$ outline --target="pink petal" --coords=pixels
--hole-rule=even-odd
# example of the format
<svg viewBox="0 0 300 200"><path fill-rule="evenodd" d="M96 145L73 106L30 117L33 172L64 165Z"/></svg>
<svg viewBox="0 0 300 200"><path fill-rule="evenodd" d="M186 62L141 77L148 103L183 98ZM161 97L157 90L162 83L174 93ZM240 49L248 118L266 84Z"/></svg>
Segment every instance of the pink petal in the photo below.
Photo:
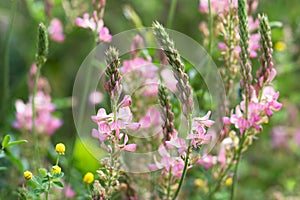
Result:
<svg viewBox="0 0 300 200"><path fill-rule="evenodd" d="M124 150L132 152L136 150L136 144L129 144L124 146Z"/></svg>

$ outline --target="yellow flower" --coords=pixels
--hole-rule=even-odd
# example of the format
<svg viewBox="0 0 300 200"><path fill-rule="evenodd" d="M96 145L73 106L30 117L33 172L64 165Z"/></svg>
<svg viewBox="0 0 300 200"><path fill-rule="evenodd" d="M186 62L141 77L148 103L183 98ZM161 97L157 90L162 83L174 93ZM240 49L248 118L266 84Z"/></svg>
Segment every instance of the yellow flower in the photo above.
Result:
<svg viewBox="0 0 300 200"><path fill-rule="evenodd" d="M27 181L28 180L32 179L33 174L29 171L25 171L24 173L24 177Z"/></svg>
<svg viewBox="0 0 300 200"><path fill-rule="evenodd" d="M63 155L64 155L65 151L65 149L66 149L64 144L63 143L60 143L56 144L56 145L55 149L58 154Z"/></svg>
<svg viewBox="0 0 300 200"><path fill-rule="evenodd" d="M52 173L55 174L60 174L61 172L61 168L57 165L56 165L52 167Z"/></svg>
<svg viewBox="0 0 300 200"><path fill-rule="evenodd" d="M201 179L195 179L194 183L195 187L205 187L206 185L206 183Z"/></svg>
<svg viewBox="0 0 300 200"><path fill-rule="evenodd" d="M90 172L88 172L84 175L83 182L89 184L93 182L94 180L94 175Z"/></svg>
<svg viewBox="0 0 300 200"><path fill-rule="evenodd" d="M228 177L225 182L226 187L227 186L231 186L233 182L233 181L232 177Z"/></svg>
<svg viewBox="0 0 300 200"><path fill-rule="evenodd" d="M277 43L276 41L274 48L278 51L284 51L286 48L286 43L282 41L278 41Z"/></svg>

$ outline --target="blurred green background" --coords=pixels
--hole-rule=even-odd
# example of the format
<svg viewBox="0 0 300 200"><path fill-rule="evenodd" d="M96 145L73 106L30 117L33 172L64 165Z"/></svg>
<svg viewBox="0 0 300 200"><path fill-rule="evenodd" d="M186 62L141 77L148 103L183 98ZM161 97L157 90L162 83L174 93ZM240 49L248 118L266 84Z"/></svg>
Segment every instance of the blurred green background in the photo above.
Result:
<svg viewBox="0 0 300 200"><path fill-rule="evenodd" d="M300 105L300 86L299 82L300 72L300 7L299 0L261 0L259 3L258 12L266 13L271 21L279 21L283 23L283 28L276 28L272 30L274 44L284 42L287 48L274 52L275 65L278 72L278 76L275 82L276 87L280 92L280 101L284 103L284 108L272 118L270 123L259 136L259 138L244 156L240 169L239 183L237 191L239 196L235 199L249 199L253 200L270 199L285 199L290 196L300 200L300 147L295 144L294 133L300 129L298 113ZM80 143L76 142L76 131L74 127L71 108L66 103L72 94L72 88L76 73L84 59L91 50L93 38L91 33L74 25L75 14L81 14L90 7L90 1L78 0L69 1L59 0L53 0L54 6L51 15L60 19L63 23L66 40L62 43L50 42L50 50L48 60L41 72L49 81L52 89L51 94L58 105L60 115L65 123L55 134L51 139L53 143L64 140L70 150L76 145L75 156L81 157L87 155ZM1 135L4 131L12 131L11 126L14 119L14 103L16 99L28 100L27 75L29 69L35 58L37 25L41 20L49 24L50 18L45 17L44 12L43 1L23 0L18 0L17 3L15 19L12 25L12 34L10 39L8 60L10 68L9 77L10 93L8 99L0 99L1 105L5 100L6 108L0 114ZM171 0L107 0L104 17L105 25L109 28L112 35L135 28L136 24L127 18L124 9L128 5L137 13L144 27L150 27L154 19L166 25L171 4ZM172 26L168 28L184 33L202 44L202 37L198 28L199 22L207 18L198 12L199 1L193 0L178 0ZM4 49L10 22L13 4L13 0L0 0L0 71L1 81L0 98L3 94L3 67L5 58ZM272 128L278 126L285 126L287 145L276 148L272 148ZM79 169L85 168L84 163L74 161ZM192 178L186 185L194 189ZM73 9L67 10L65 6L69 4L74 5ZM219 58L214 58L215 62L219 63ZM291 112L297 113L292 116ZM91 165L91 169L96 167Z"/></svg>

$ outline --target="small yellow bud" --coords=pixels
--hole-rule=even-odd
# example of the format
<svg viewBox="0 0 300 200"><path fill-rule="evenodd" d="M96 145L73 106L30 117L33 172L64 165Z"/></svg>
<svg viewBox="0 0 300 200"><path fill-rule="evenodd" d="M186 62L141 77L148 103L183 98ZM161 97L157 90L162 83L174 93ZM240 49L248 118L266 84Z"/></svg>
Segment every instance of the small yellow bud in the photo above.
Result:
<svg viewBox="0 0 300 200"><path fill-rule="evenodd" d="M27 181L28 180L32 179L33 174L29 171L25 171L24 173L24 177Z"/></svg>
<svg viewBox="0 0 300 200"><path fill-rule="evenodd" d="M233 182L233 181L232 177L228 177L225 182L225 186L231 186Z"/></svg>
<svg viewBox="0 0 300 200"><path fill-rule="evenodd" d="M276 42L274 48L278 51L284 51L286 48L286 43L282 41L278 41L280 42Z"/></svg>
<svg viewBox="0 0 300 200"><path fill-rule="evenodd" d="M60 174L61 172L61 168L57 165L56 165L52 167L52 173L55 174Z"/></svg>
<svg viewBox="0 0 300 200"><path fill-rule="evenodd" d="M63 143L60 143L56 144L56 145L55 149L58 154L63 155L64 155L65 151L65 149L66 149L64 144Z"/></svg>
<svg viewBox="0 0 300 200"><path fill-rule="evenodd" d="M89 184L93 182L94 180L94 175L90 172L88 172L84 175L83 182Z"/></svg>

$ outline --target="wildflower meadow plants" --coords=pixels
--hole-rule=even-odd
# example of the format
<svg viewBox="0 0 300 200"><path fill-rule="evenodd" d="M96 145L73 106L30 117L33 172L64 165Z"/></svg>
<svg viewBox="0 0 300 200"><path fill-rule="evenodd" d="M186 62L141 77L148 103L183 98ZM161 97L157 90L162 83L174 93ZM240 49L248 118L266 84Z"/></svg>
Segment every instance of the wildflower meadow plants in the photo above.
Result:
<svg viewBox="0 0 300 200"><path fill-rule="evenodd" d="M284 104L279 93L277 77L283 71L278 64L279 53L285 50L284 42L276 43L273 51L273 33L278 34L273 28L281 27L279 22L270 22L267 14L262 13L258 0L200 0L194 12L201 16L199 28L189 27L202 37L196 41L185 35L170 29L180 15L174 15L179 3L175 0L170 1L170 10L165 27L162 19L151 19L151 27L144 27L142 19L146 12L140 15L129 5L123 5L123 15L138 28L117 34L116 27L120 25L112 8L118 4L102 0L91 0L57 1L45 0L42 5L40 1L24 3L37 28L34 37L37 45L31 51L25 52L28 69L20 82L27 86L14 92L19 86L10 87L10 56L9 42L12 27L8 27L4 51L3 80L3 99L1 103L1 136L0 171L1 199L89 199L94 200L117 199L161 199L165 200L188 199L240 199L245 186L241 174L253 173L244 162L249 152L257 152L256 143L265 138L273 119L280 123L272 128L271 148L277 149L284 148L295 153L299 144L299 127L293 135L280 133L288 130L281 121ZM93 49L82 63L82 46L87 44ZM79 59L82 64L77 70L64 71L63 65L73 66ZM287 189L291 194L298 186L296 182L289 183ZM14 19L18 3L13 0L11 23ZM295 125L297 112L289 111ZM12 95L12 104L5 102ZM289 147L288 138L295 142ZM63 92L73 87L73 91ZM72 97L61 97L65 94Z"/></svg>

